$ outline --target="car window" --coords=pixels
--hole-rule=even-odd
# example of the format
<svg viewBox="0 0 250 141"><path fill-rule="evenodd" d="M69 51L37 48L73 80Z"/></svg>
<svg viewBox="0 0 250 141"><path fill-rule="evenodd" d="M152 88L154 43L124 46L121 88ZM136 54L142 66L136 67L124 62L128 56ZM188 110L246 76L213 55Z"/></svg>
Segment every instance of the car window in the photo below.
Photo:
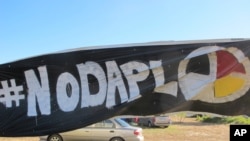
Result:
<svg viewBox="0 0 250 141"><path fill-rule="evenodd" d="M93 124L86 127L91 128L95 127L95 124Z"/></svg>
<svg viewBox="0 0 250 141"><path fill-rule="evenodd" d="M95 124L95 127L98 128L113 128L114 127L114 123L110 120L105 120L100 122L99 122Z"/></svg>
<svg viewBox="0 0 250 141"><path fill-rule="evenodd" d="M119 125L123 127L127 127L130 126L128 123L123 120L119 118L116 118L115 120Z"/></svg>

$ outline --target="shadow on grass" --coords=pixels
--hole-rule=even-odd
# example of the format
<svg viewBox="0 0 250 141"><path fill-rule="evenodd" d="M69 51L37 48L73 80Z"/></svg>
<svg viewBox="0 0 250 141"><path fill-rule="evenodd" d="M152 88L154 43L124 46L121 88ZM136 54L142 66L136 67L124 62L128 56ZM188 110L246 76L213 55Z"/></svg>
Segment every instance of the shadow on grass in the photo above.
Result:
<svg viewBox="0 0 250 141"><path fill-rule="evenodd" d="M211 122L204 122L200 121L195 118L188 118L193 120L189 121L191 120L185 121L186 120L182 121L173 121L172 124L173 125L188 126L209 126L225 124L226 123Z"/></svg>
<svg viewBox="0 0 250 141"><path fill-rule="evenodd" d="M197 121L198 122L173 122L172 125L176 125L187 126L207 126L212 125L210 126L217 125L221 125L221 123L205 123Z"/></svg>

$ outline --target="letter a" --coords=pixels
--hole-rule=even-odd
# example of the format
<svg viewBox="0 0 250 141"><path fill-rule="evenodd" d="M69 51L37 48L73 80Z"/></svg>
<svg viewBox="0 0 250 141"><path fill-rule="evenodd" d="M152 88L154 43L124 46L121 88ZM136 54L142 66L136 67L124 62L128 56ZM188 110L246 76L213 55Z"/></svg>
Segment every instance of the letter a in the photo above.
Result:
<svg viewBox="0 0 250 141"><path fill-rule="evenodd" d="M240 129L236 129L235 134L234 132L234 136L241 136L241 134L239 130Z"/></svg>

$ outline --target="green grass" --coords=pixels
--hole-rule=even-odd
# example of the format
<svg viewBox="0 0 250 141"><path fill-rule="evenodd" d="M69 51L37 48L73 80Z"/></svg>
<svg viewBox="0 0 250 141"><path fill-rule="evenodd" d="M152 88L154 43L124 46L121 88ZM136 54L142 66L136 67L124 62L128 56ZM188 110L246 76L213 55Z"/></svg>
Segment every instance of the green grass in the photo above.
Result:
<svg viewBox="0 0 250 141"><path fill-rule="evenodd" d="M250 118L249 118L245 116L230 116L216 117L205 115L201 116L198 116L196 117L198 121L203 122L210 123L214 123L229 124L250 124Z"/></svg>

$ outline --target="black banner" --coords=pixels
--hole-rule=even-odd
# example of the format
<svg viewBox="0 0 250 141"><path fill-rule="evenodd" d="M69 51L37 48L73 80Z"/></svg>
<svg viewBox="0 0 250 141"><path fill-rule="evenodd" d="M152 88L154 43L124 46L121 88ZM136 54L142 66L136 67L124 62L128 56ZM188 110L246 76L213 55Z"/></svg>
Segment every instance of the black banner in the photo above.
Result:
<svg viewBox="0 0 250 141"><path fill-rule="evenodd" d="M83 48L56 53L38 56L0 65L0 136L34 136L43 135L75 129L89 125L98 121L119 115L150 115L162 113L169 113L181 111L193 111L208 112L226 115L250 115L250 63L249 59L250 55L250 40L212 40L181 42L162 42L101 47L97 48Z"/></svg>

